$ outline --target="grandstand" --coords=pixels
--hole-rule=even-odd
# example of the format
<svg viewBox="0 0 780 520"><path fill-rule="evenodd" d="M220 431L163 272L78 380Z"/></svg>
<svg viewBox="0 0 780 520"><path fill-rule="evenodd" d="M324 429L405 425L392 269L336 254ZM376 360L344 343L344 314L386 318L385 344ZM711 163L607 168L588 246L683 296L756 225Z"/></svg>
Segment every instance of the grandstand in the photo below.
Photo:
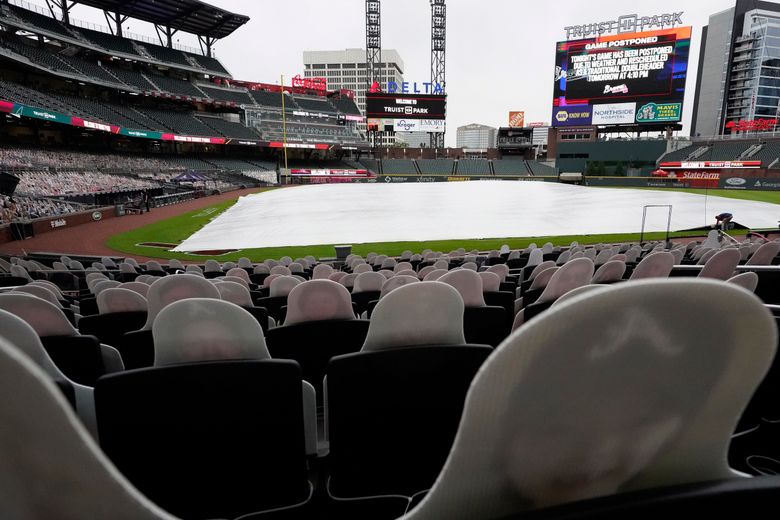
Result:
<svg viewBox="0 0 780 520"><path fill-rule="evenodd" d="M458 174L471 175L491 175L490 164L487 160L481 159L462 159L458 161L456 166Z"/></svg>
<svg viewBox="0 0 780 520"><path fill-rule="evenodd" d="M0 23L9 29L0 35L0 59L19 72L4 76L0 89L1 100L81 118L95 123L127 129L129 136L144 132L174 133L190 136L250 140L283 141L280 93L263 89L273 87L253 83L251 89L227 85L230 75L221 63L212 56L198 55L184 49L164 47L147 40L129 38L62 22L36 10L35 5L4 5L0 9ZM360 113L351 97L335 93L328 97L296 92L287 94L287 106L290 117L287 139L293 141L365 146L366 142L353 123L344 124L337 119L339 115ZM120 11L127 10L127 15L185 30L203 30L203 19L191 20L169 13L155 12L155 8L117 7ZM192 0L198 16L217 16L221 21L205 32L212 39L227 36L247 19L225 11L201 11L202 5ZM250 107L255 115L251 118L240 107ZM99 0L92 7L105 7ZM31 78L30 73L41 75Z"/></svg>
<svg viewBox="0 0 780 520"><path fill-rule="evenodd" d="M448 175L454 173L455 163L452 159L420 159L416 161L419 172L423 175Z"/></svg>
<svg viewBox="0 0 780 520"><path fill-rule="evenodd" d="M230 77L226 68L217 60L211 57L177 49L169 49L145 39L138 40L113 35L107 27L101 31L65 24L51 17L51 13L25 2L24 7L4 3L0 9L0 23L15 28L50 37L77 48L102 53L108 53L125 59L152 64L163 64L177 69L225 77ZM222 11L216 14L230 22L222 24L223 28L212 32L214 36L223 37L228 35L239 26L246 22L247 18ZM142 16L152 23L168 24L172 28L178 24L176 18L180 21L190 19L180 17L177 12L167 13L152 10ZM104 2L97 1L90 5L99 8L110 8L114 12L122 12L121 2L114 6L110 6ZM184 31L196 29L193 24L184 22L179 28ZM130 7L128 16L139 16L140 9L134 10ZM191 17L201 14L191 10ZM196 30L203 31L202 26Z"/></svg>
<svg viewBox="0 0 780 520"><path fill-rule="evenodd" d="M385 159L381 161L381 169L383 174L397 174L414 175L419 174L416 161L404 159Z"/></svg>
<svg viewBox="0 0 780 520"><path fill-rule="evenodd" d="M506 159L499 161L493 161L493 169L496 175L530 175L531 173L527 166L526 162L524 160L512 159Z"/></svg>
<svg viewBox="0 0 780 520"><path fill-rule="evenodd" d="M770 135L762 139L748 138L743 138L736 142L725 140L695 140L689 145L662 155L657 162L690 161L737 161L741 160L760 161L763 168L775 168L780 158L780 147L777 140Z"/></svg>

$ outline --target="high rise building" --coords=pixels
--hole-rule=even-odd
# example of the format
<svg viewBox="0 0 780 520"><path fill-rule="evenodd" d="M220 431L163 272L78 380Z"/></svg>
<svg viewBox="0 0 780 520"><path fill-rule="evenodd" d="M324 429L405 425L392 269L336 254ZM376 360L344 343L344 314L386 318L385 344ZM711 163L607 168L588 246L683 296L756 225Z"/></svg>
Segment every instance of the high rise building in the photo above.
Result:
<svg viewBox="0 0 780 520"><path fill-rule="evenodd" d="M692 122L691 135L719 135L730 132L729 123L777 118L780 111L780 3L755 0L737 0L734 7L711 15L708 25L703 28Z"/></svg>
<svg viewBox="0 0 780 520"><path fill-rule="evenodd" d="M496 145L496 136L497 128L475 123L458 127L456 131L456 145L458 148L473 149L481 149L494 148Z"/></svg>
<svg viewBox="0 0 780 520"><path fill-rule="evenodd" d="M355 102L365 118L365 93L368 89L366 70L366 51L362 49L347 49L338 51L303 51L304 78L322 77L326 79L328 90L348 89L355 92ZM390 49L383 49L381 53L382 61L381 73L382 83L392 81L400 84L403 80L403 74L404 66L403 61L397 51ZM387 136L382 139L382 145L389 146L395 143L395 137ZM362 132L366 131L366 124L357 125Z"/></svg>

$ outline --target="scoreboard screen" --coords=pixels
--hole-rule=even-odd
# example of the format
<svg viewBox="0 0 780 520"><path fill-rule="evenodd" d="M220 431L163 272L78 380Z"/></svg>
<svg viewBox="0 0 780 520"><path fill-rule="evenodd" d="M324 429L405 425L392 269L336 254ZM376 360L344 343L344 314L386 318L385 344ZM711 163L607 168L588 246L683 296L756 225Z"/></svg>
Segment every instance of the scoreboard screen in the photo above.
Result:
<svg viewBox="0 0 780 520"><path fill-rule="evenodd" d="M552 119L553 126L595 125L615 125L674 122L681 120L690 45L691 27L679 27L654 31L604 36L559 42L556 48L556 56Z"/></svg>
<svg viewBox="0 0 780 520"><path fill-rule="evenodd" d="M366 92L366 117L374 119L411 119L444 120L446 116L446 95L401 94L376 92Z"/></svg>

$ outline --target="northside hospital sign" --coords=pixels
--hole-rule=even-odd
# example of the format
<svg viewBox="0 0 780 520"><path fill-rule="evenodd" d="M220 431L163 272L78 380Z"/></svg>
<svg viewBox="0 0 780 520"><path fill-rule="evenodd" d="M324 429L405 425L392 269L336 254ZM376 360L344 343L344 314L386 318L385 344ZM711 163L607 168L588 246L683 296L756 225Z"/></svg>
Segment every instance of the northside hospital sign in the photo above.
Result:
<svg viewBox="0 0 780 520"><path fill-rule="evenodd" d="M635 14L623 15L614 20L610 20L587 24L568 26L564 27L567 39L578 39L585 38L589 36L598 36L609 33L634 33L641 32L652 29L661 29L683 24L682 18L683 12L676 12L650 16L639 16Z"/></svg>

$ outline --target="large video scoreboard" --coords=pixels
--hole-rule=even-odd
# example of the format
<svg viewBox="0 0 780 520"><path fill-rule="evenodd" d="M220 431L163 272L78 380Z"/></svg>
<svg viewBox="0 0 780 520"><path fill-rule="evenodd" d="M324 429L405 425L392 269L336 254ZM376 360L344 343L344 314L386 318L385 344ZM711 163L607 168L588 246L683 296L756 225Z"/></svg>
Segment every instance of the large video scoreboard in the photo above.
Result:
<svg viewBox="0 0 780 520"><path fill-rule="evenodd" d="M385 93L366 93L366 118L394 118L417 119L444 119L446 115L446 95L407 94Z"/></svg>
<svg viewBox="0 0 780 520"><path fill-rule="evenodd" d="M691 35L691 27L679 27L662 30L603 36L559 42L556 49L555 78L552 117L552 126L615 125L674 123L681 121Z"/></svg>

